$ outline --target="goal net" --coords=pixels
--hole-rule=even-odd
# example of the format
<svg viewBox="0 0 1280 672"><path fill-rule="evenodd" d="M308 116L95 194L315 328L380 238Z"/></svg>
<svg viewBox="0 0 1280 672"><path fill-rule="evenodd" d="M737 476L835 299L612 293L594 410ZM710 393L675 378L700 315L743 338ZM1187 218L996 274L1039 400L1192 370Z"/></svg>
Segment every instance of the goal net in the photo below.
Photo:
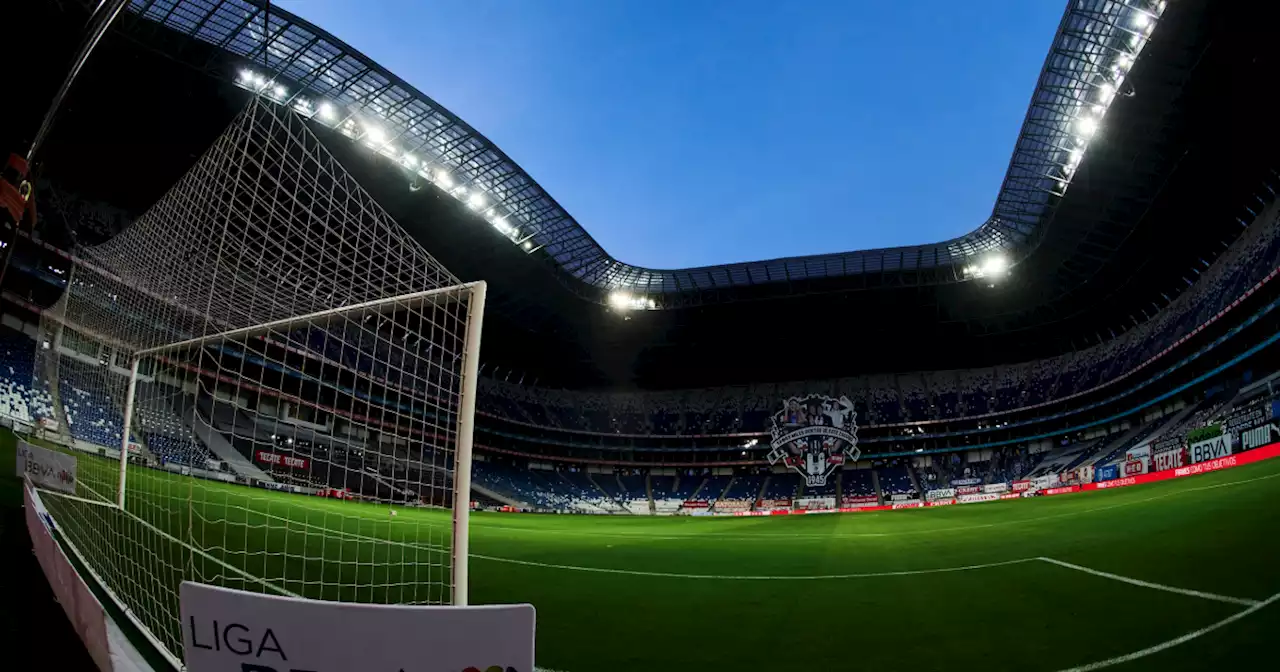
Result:
<svg viewBox="0 0 1280 672"><path fill-rule="evenodd" d="M66 540L119 601L175 661L182 652L177 588L185 580L275 594L376 603L443 604L466 602L466 532L476 371L485 285L461 283L401 228L331 157L300 118L254 99L185 176L139 220L108 243L80 251L63 297L41 319L35 376L53 402L45 437L81 449L78 495L44 498Z"/></svg>

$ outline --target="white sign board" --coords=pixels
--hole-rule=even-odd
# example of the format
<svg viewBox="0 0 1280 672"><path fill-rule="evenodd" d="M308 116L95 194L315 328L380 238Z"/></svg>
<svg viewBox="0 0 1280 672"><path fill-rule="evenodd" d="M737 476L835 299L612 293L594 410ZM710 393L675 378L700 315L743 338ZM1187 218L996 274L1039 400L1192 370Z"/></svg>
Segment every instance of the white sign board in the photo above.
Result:
<svg viewBox="0 0 1280 672"><path fill-rule="evenodd" d="M1231 455L1232 451L1232 437L1228 433L1217 437L1194 443L1189 446L1190 458L1190 463L1194 464Z"/></svg>
<svg viewBox="0 0 1280 672"><path fill-rule="evenodd" d="M16 474L19 478L27 477L35 487L76 494L77 461L75 456L35 446L25 441L19 440L17 445Z"/></svg>
<svg viewBox="0 0 1280 672"><path fill-rule="evenodd" d="M486 670L496 666L504 671L533 672L535 611L532 605L473 606L468 607L355 604L263 595L184 581L179 590L185 664L187 672L286 672L296 670L321 672L460 672L469 668Z"/></svg>

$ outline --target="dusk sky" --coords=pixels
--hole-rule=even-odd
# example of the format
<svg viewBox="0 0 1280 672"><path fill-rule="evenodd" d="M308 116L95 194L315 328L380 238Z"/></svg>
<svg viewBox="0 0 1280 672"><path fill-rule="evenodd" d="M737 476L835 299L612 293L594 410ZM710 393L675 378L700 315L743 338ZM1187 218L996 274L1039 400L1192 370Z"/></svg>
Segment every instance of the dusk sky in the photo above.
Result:
<svg viewBox="0 0 1280 672"><path fill-rule="evenodd" d="M487 136L526 170L614 256L627 263L668 268L930 242L961 235L989 216L1040 69L1064 8L1061 2L1010 0L962 3L927 0L812 2L617 0L472 0L458 4L414 0L290 0L279 4L329 31L411 83Z"/></svg>

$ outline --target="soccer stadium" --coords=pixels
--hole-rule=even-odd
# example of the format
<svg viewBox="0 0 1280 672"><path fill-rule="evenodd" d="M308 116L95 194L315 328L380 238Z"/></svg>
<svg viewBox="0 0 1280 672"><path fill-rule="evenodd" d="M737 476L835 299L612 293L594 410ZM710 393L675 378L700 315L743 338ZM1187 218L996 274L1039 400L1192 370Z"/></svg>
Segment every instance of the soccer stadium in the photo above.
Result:
<svg viewBox="0 0 1280 672"><path fill-rule="evenodd" d="M911 669L1125 670L1265 669L1280 624L1280 130L1267 90L1280 72L1276 4L1208 0L1069 0L1047 50L989 218L954 240L902 247L661 270L626 263L476 127L321 27L263 0L14 1L3 10L15 30L0 149L12 153L1 186L0 447L20 478L4 478L9 648L35 655L26 637L65 642L39 669L232 670L208 665L189 590L321 610L326 605L386 614L485 614L492 605L533 605L531 663L544 672ZM444 637L432 628L388 630L352 645L325 670L375 670L391 659L379 651ZM237 671L301 666L296 641L264 636ZM428 648L400 668L519 671L527 663L475 660L454 666ZM304 629L305 648L321 649L370 630L348 611L335 630ZM482 643L494 632L471 625L466 637Z"/></svg>

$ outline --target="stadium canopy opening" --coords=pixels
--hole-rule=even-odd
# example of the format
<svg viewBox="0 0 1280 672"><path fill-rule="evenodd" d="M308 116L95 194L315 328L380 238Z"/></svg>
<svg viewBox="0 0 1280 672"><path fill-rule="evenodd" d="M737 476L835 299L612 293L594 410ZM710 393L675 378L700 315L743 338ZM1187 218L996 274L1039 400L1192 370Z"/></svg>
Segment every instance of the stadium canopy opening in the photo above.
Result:
<svg viewBox="0 0 1280 672"><path fill-rule="evenodd" d="M1236 12L1206 0L1069 3L1048 49L990 217L967 235L935 244L669 270L635 267L609 253L531 177L480 133L415 87L315 25L273 5L249 0L133 1L76 88L49 148L46 176L56 184L141 213L193 160L251 94L306 118L330 149L403 226L464 280L484 277L491 283L487 370L547 386L673 388L978 366L1052 356L1110 339L1151 318L1239 233L1275 176L1274 135L1257 103L1265 94L1252 84L1274 74L1274 58L1256 52L1254 33L1266 8ZM32 19L45 50L74 51L77 10L44 7ZM124 175L77 165L65 158L87 145L106 161L146 167Z"/></svg>

